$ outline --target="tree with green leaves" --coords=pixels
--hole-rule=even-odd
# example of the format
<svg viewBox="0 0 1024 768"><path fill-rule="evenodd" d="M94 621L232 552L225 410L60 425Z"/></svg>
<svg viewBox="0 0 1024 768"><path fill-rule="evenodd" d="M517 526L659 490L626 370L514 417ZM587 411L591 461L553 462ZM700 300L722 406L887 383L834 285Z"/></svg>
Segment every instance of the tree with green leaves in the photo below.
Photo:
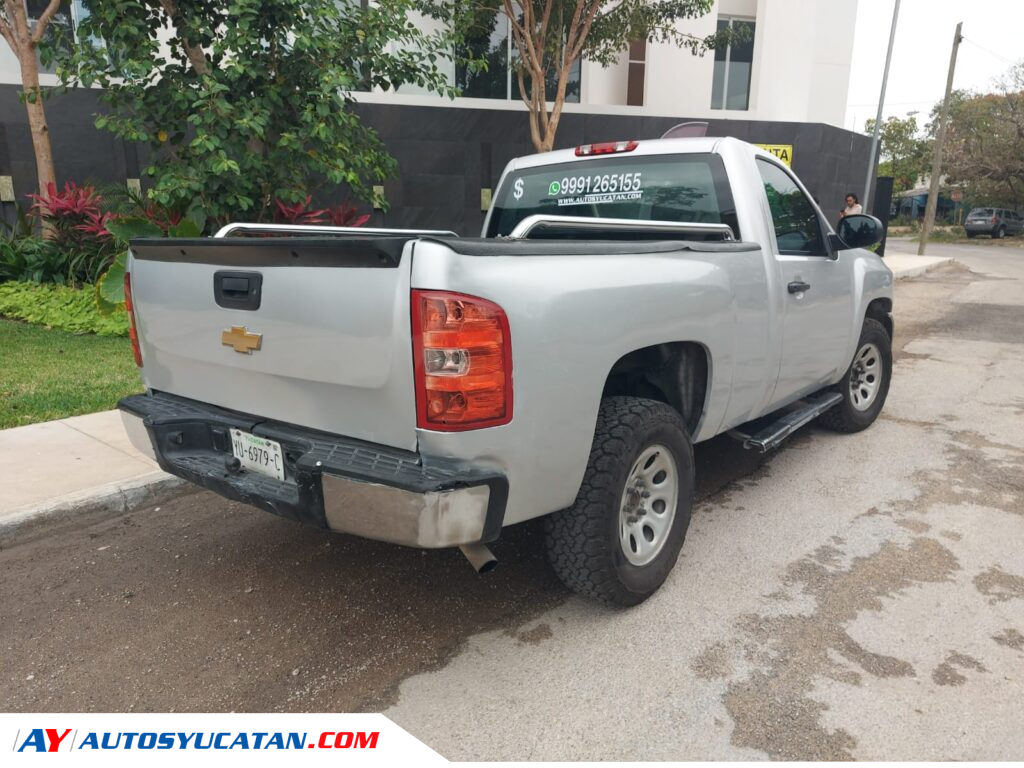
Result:
<svg viewBox="0 0 1024 768"><path fill-rule="evenodd" d="M43 102L45 93L40 85L39 56L41 51L46 53L46 34L51 22L61 11L61 0L49 0L45 4L32 3L40 9L35 19L30 19L26 0L0 0L0 34L7 43L18 60L22 84L21 98L26 106L37 171L38 191L43 194L50 184L57 183L48 125Z"/></svg>
<svg viewBox="0 0 1024 768"><path fill-rule="evenodd" d="M893 176L893 192L898 193L913 188L919 176L927 172L929 165L929 142L921 137L916 118L913 114L903 118L893 116L883 121L879 136L879 161L878 176ZM865 125L865 132L873 135L875 120L869 118Z"/></svg>
<svg viewBox="0 0 1024 768"><path fill-rule="evenodd" d="M393 174L396 165L375 133L352 111L352 91L414 84L433 91L455 95L441 67L454 45L454 31L423 31L410 20L415 13L432 13L431 0L382 0L372 3L301 0L90 0L90 14L79 28L80 39L97 42L79 46L62 60L60 74L65 85L102 85L101 100L109 109L96 117L96 125L127 141L149 143L153 159L144 172L153 181L148 196L161 207L182 212L199 207L212 223L222 223L239 215L259 222L272 216L276 198L291 203L303 201L315 183L343 187L365 201L371 198L371 186Z"/></svg>
<svg viewBox="0 0 1024 768"><path fill-rule="evenodd" d="M483 4L472 2L473 13L465 15L471 21L489 9L502 12L508 19L517 55L515 73L521 98L528 108L531 140L539 153L553 148L574 66L584 58L607 66L616 62L632 41L641 40L671 43L700 55L728 41L731 35L728 31L700 37L686 31L680 23L706 15L714 5L712 0L535 0L483 0Z"/></svg>
<svg viewBox="0 0 1024 768"><path fill-rule="evenodd" d="M1024 60L1009 69L996 83L995 92L984 94L956 91L951 96L943 158L943 171L948 183L960 185L973 205L993 205L1024 209ZM936 105L928 130L935 132L938 110Z"/></svg>

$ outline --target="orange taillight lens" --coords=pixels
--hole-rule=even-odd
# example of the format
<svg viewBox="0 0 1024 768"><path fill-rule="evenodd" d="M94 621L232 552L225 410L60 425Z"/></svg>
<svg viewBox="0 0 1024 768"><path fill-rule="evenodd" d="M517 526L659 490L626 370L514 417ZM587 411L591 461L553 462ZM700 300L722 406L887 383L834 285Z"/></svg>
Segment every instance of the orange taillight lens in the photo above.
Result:
<svg viewBox="0 0 1024 768"><path fill-rule="evenodd" d="M444 431L456 431L501 425L512 421L512 403L511 347L508 320L503 310L494 303L480 298L448 292L412 290L413 348L417 395L417 423L420 428Z"/></svg>
<svg viewBox="0 0 1024 768"><path fill-rule="evenodd" d="M124 284L125 308L128 314L129 324L129 335L133 353L136 364L139 368L143 365L141 352L135 320L133 303L132 298L130 273L125 273Z"/></svg>

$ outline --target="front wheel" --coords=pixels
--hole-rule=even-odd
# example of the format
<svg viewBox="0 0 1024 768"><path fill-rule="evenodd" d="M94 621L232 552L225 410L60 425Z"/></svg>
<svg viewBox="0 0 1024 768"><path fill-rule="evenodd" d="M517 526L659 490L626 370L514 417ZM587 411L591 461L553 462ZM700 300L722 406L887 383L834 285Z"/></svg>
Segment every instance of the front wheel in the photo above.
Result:
<svg viewBox="0 0 1024 768"><path fill-rule="evenodd" d="M632 397L610 397L601 402L594 439L584 479L573 506L548 516L545 521L545 538L548 557L559 578L574 591L610 605L633 606L650 597L666 579L678 557L689 524L694 484L693 452L687 429L678 412L662 402Z"/></svg>
<svg viewBox="0 0 1024 768"><path fill-rule="evenodd" d="M881 411L887 397L891 379L892 366L891 340L883 325L871 318L865 320L854 357L845 375L835 387L843 399L820 417L821 424L836 431L849 433L861 431L873 423Z"/></svg>

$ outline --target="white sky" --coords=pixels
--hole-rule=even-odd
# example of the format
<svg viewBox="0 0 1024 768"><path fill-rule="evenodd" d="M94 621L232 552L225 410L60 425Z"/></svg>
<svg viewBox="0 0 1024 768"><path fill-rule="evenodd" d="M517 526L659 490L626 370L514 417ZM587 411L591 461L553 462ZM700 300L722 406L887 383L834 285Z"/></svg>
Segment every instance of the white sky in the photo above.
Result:
<svg viewBox="0 0 1024 768"><path fill-rule="evenodd" d="M932 106L943 97L953 36L957 22L963 21L963 37L955 70L953 88L990 90L993 79L1005 72L1014 61L1024 59L1024 0L901 0L899 17L885 102L884 116L903 115L917 109L918 124L923 127ZM866 119L875 117L877 107L894 4L894 0L859 0L845 128L862 131ZM831 2L843 0L817 0Z"/></svg>

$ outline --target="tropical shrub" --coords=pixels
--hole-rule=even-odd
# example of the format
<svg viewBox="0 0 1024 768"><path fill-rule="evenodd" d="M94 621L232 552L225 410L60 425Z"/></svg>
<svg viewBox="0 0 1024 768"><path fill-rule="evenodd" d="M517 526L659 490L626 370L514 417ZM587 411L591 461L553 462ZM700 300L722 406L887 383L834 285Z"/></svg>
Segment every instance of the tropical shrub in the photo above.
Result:
<svg viewBox="0 0 1024 768"><path fill-rule="evenodd" d="M33 237L23 237L19 239L0 238L0 283L8 280L35 283L50 283L63 284L66 280L69 269L69 253L52 242Z"/></svg>
<svg viewBox="0 0 1024 768"><path fill-rule="evenodd" d="M128 331L128 321L126 313L122 311L106 314L100 312L94 299L94 292L91 285L80 289L57 285L43 285L21 282L10 282L0 285L0 315L27 322L74 333L91 333L107 336L126 336Z"/></svg>
<svg viewBox="0 0 1024 768"><path fill-rule="evenodd" d="M116 250L107 226L115 215L102 210L103 198L92 185L80 186L70 180L60 190L51 182L41 194L27 195L34 202L29 212L41 219L48 234L46 242L59 250L65 259L65 269L62 282L73 284L94 283L113 260Z"/></svg>

